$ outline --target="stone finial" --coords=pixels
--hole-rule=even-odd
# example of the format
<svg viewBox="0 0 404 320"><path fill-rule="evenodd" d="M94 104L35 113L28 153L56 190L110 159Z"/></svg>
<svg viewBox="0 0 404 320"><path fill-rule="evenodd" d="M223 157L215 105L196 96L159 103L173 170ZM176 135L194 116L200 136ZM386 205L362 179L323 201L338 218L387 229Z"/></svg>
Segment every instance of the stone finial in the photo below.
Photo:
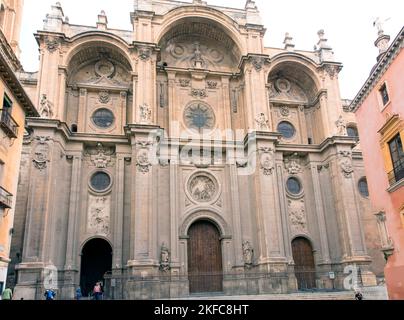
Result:
<svg viewBox="0 0 404 320"><path fill-rule="evenodd" d="M246 10L249 9L257 10L257 5L256 5L254 0L247 0L246 3L245 8Z"/></svg>
<svg viewBox="0 0 404 320"><path fill-rule="evenodd" d="M97 27L97 29L106 30L108 25L108 19L104 10L102 10L98 16Z"/></svg>
<svg viewBox="0 0 404 320"><path fill-rule="evenodd" d="M379 54L377 58L378 62L381 59L388 49L389 47L390 39L391 39L389 35L385 35L384 32L384 28L383 26L385 22L389 20L390 19L387 19L383 21L379 17L373 22L373 26L377 28L378 36L378 37L375 42L375 46L379 49Z"/></svg>
<svg viewBox="0 0 404 320"><path fill-rule="evenodd" d="M63 9L60 2L56 2L56 4L51 6L51 12L46 15L46 19L44 21L44 30L47 31L53 31L58 32L62 31L62 27L64 19L64 14Z"/></svg>
<svg viewBox="0 0 404 320"><path fill-rule="evenodd" d="M319 40L318 43L318 50L320 54L320 58L321 62L328 61L334 61L334 54L332 50L332 47L328 44L328 40L325 35L325 31L322 29L318 31Z"/></svg>
<svg viewBox="0 0 404 320"><path fill-rule="evenodd" d="M291 37L289 33L286 33L285 36L284 42L283 42L285 45L285 50L292 51L294 50L295 44L293 42L293 37Z"/></svg>

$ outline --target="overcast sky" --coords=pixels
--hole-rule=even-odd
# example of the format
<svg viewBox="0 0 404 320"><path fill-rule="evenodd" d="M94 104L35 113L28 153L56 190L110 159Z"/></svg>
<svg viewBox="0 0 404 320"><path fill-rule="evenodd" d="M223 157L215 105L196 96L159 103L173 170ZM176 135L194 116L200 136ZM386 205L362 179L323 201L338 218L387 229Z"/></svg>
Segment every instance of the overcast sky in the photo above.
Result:
<svg viewBox="0 0 404 320"><path fill-rule="evenodd" d="M372 67L376 63L377 49L373 46L377 36L377 32L373 25L373 21L378 17L389 19L385 24L385 33L391 35L392 41L404 25L404 0L341 0L337 1L323 0L256 0L264 24L267 29L265 40L265 46L274 47L283 47L284 33L289 32L294 38L296 49L313 50L314 46L318 41L317 30L324 29L338 60L344 64L344 68L340 76L342 98L353 99L367 78ZM131 30L130 13L133 9L133 0L61 0L65 15L69 17L70 23L95 26L97 15L102 9L106 11L109 21L109 27ZM25 0L24 16L21 43L22 51L22 62L26 71L38 71L38 54L37 45L33 35L37 30L42 29L44 18L56 0ZM246 0L208 0L208 4L219 5L239 8L243 8Z"/></svg>

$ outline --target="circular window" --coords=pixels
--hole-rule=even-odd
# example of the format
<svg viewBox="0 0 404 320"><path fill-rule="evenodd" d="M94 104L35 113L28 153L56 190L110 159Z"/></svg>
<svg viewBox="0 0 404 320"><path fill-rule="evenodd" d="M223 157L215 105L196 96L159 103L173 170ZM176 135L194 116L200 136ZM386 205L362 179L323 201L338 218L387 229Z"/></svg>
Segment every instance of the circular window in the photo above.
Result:
<svg viewBox="0 0 404 320"><path fill-rule="evenodd" d="M351 127L347 127L347 133L349 137L354 138L358 138L359 136L359 134L357 128L350 126Z"/></svg>
<svg viewBox="0 0 404 320"><path fill-rule="evenodd" d="M278 132L281 133L284 138L289 139L293 138L296 132L295 128L294 127L291 123L284 121L286 122L281 122L278 126Z"/></svg>
<svg viewBox="0 0 404 320"><path fill-rule="evenodd" d="M301 193L302 189L302 188L301 184L299 180L295 178L289 178L287 182L287 190L293 195L298 195Z"/></svg>
<svg viewBox="0 0 404 320"><path fill-rule="evenodd" d="M215 117L214 113L212 109L209 105L199 102L195 102L190 105L185 109L184 116L184 120L187 127L198 131L205 130L203 129L209 130L213 129L215 125Z"/></svg>
<svg viewBox="0 0 404 320"><path fill-rule="evenodd" d="M367 180L366 178L362 178L359 182L358 187L359 187L359 191L362 196L368 198L369 196L369 192Z"/></svg>
<svg viewBox="0 0 404 320"><path fill-rule="evenodd" d="M96 172L92 177L90 182L91 186L95 191L100 192L105 192L111 185L111 178L107 173L103 172Z"/></svg>
<svg viewBox="0 0 404 320"><path fill-rule="evenodd" d="M112 126L114 122L115 118L113 114L109 109L104 109L104 108L98 110L94 112L92 119L95 125L96 125L101 128L108 128Z"/></svg>

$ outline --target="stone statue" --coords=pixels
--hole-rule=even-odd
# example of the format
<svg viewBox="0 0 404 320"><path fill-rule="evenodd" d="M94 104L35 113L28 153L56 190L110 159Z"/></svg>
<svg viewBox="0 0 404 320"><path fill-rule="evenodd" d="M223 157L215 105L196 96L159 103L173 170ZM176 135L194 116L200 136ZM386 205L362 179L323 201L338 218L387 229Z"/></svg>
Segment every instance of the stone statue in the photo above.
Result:
<svg viewBox="0 0 404 320"><path fill-rule="evenodd" d="M382 21L380 17L377 17L373 24L373 26L377 28L378 32L379 37L380 36L384 34L383 26L385 22L386 22L391 19L390 18L383 21Z"/></svg>
<svg viewBox="0 0 404 320"><path fill-rule="evenodd" d="M347 128L346 123L342 116L341 115L336 123L337 129L337 135L340 136L347 136Z"/></svg>
<svg viewBox="0 0 404 320"><path fill-rule="evenodd" d="M152 115L152 111L151 110L147 104L144 104L140 106L140 120L141 124L150 124Z"/></svg>
<svg viewBox="0 0 404 320"><path fill-rule="evenodd" d="M247 269L251 269L253 267L254 251L249 241L245 241L243 244L243 255L245 266Z"/></svg>
<svg viewBox="0 0 404 320"><path fill-rule="evenodd" d="M269 122L266 117L264 113L261 113L257 116L256 121L259 130L269 130Z"/></svg>
<svg viewBox="0 0 404 320"><path fill-rule="evenodd" d="M195 49L194 54L192 60L193 62L194 60L194 67L199 68L203 68L205 63L202 57L202 53L200 50L200 45L197 41L197 43L195 43Z"/></svg>
<svg viewBox="0 0 404 320"><path fill-rule="evenodd" d="M48 99L46 94L43 94L41 98L40 104L40 108L39 112L42 118L52 118L53 116L52 104Z"/></svg>
<svg viewBox="0 0 404 320"><path fill-rule="evenodd" d="M170 253L168 249L165 244L164 242L161 248L160 263L160 270L164 272L168 272L170 269Z"/></svg>

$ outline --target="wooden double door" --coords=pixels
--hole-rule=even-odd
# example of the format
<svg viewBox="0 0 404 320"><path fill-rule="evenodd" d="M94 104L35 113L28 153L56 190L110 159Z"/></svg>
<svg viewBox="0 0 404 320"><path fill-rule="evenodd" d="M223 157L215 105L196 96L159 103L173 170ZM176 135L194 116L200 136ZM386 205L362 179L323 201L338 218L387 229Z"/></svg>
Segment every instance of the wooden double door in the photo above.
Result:
<svg viewBox="0 0 404 320"><path fill-rule="evenodd" d="M292 245L294 262L295 262L295 275L297 279L298 285L299 290L308 290L316 288L316 273L315 260L311 243L307 239L303 238L297 238L293 241Z"/></svg>
<svg viewBox="0 0 404 320"><path fill-rule="evenodd" d="M188 259L188 268L190 288L190 294L203 293L218 293L223 291L223 268L222 253L221 236L217 227L209 221L198 221L189 228Z"/></svg>

